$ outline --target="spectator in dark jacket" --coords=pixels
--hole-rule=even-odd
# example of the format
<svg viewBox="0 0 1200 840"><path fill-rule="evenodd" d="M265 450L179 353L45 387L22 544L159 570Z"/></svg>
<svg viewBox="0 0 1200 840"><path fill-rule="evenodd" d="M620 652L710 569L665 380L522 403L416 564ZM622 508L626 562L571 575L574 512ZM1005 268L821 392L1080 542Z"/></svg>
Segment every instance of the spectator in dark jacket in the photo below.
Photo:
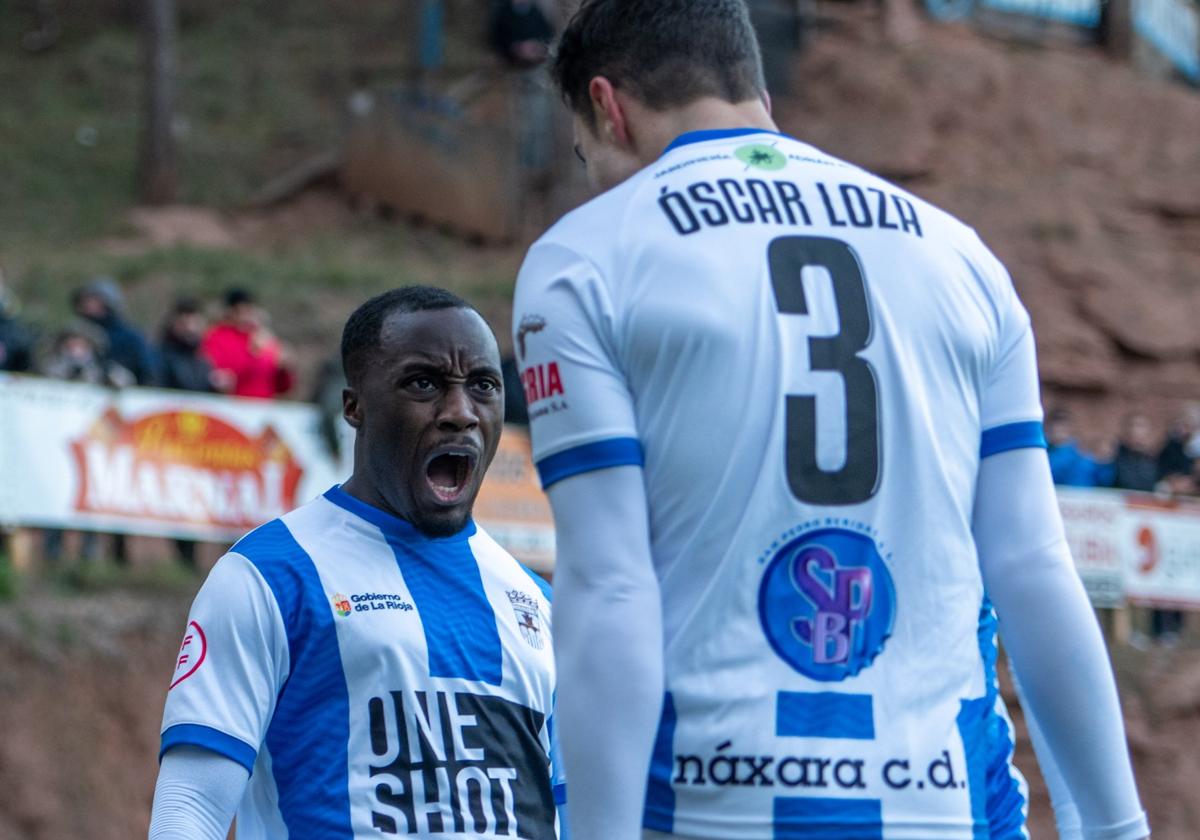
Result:
<svg viewBox="0 0 1200 840"><path fill-rule="evenodd" d="M26 372L33 368L33 356L34 336L33 331L15 317L15 300L7 287L3 273L0 270L0 371L15 372Z"/></svg>
<svg viewBox="0 0 1200 840"><path fill-rule="evenodd" d="M1167 442L1158 455L1159 477L1173 493L1193 494L1197 490L1193 480L1193 471L1200 449L1200 404L1193 403L1188 405L1178 418L1170 431Z"/></svg>
<svg viewBox="0 0 1200 840"><path fill-rule="evenodd" d="M1149 492L1154 491L1159 479L1158 460L1159 449L1151 423L1144 414L1136 412L1127 415L1124 419L1114 466L1113 486L1119 489Z"/></svg>
<svg viewBox="0 0 1200 840"><path fill-rule="evenodd" d="M554 34L554 28L538 4L532 0L497 0L493 4L491 23L491 41L495 50L511 65L527 68L537 66L547 59Z"/></svg>
<svg viewBox="0 0 1200 840"><path fill-rule="evenodd" d="M133 374L138 385L153 385L157 383L157 363L150 345L141 331L124 319L124 303L123 296L115 281L107 277L98 277L74 293L72 302L76 315L94 323L105 332L108 344L107 357Z"/></svg>
<svg viewBox="0 0 1200 840"><path fill-rule="evenodd" d="M206 321L199 303L189 298L180 298L174 305L164 326L159 347L160 381L162 387L195 392L216 392L218 377L211 363L201 352L201 343L205 333ZM196 567L196 541L176 538L175 543L182 564L193 571Z"/></svg>
<svg viewBox="0 0 1200 840"><path fill-rule="evenodd" d="M1055 484L1064 486L1083 487L1109 486L1114 478L1112 464L1102 463L1084 451L1074 437L1073 418L1067 409L1060 408L1050 412L1047 416L1045 427L1052 476Z"/></svg>
<svg viewBox="0 0 1200 840"><path fill-rule="evenodd" d="M160 386L168 388L200 392L212 392L217 391L213 366L200 350L206 327L206 322L200 305L194 300L185 298L177 301L172 309L164 326L159 347L160 373Z"/></svg>

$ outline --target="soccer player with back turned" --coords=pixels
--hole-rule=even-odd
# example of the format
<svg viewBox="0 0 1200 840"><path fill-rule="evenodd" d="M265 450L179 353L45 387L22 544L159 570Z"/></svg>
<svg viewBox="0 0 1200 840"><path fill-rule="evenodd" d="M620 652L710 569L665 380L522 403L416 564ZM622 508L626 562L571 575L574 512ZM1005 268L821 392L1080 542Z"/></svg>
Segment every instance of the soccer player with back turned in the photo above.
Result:
<svg viewBox="0 0 1200 840"><path fill-rule="evenodd" d="M538 468L553 505L560 540L556 587L560 733L572 785L572 829L575 840L634 840L644 830L705 839L971 840L1027 837L1025 784L1011 763L1013 734L996 689L996 615L1025 697L1089 838L1131 840L1148 834L1131 772L1115 688L1103 642L1067 549L1044 451L1033 335L1006 270L966 224L893 185L777 130L764 89L757 44L742 0L586 0L560 40L553 74L575 116L578 149L602 195L565 217L531 248L519 277L513 314Z"/></svg>
<svg viewBox="0 0 1200 840"><path fill-rule="evenodd" d="M498 443L503 417L502 377L496 340L481 316L464 301L441 289L410 287L385 293L365 303L347 321L342 343L345 418L357 429L353 475L345 484L246 535L216 565L196 598L164 713L161 766L150 832L151 840L223 840L236 809L238 840L480 837L555 840L562 789L552 772L554 671L550 648L548 590L470 520L472 505Z"/></svg>

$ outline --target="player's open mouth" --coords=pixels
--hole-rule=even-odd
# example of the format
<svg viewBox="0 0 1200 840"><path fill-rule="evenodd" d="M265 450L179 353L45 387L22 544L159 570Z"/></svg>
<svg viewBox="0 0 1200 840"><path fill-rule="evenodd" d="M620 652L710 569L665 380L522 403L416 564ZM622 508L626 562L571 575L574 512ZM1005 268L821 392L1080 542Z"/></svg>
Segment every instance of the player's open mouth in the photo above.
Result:
<svg viewBox="0 0 1200 840"><path fill-rule="evenodd" d="M451 505L460 503L470 483L477 459L475 453L467 449L453 448L442 448L433 452L426 465L426 475L427 481L435 497L444 504Z"/></svg>

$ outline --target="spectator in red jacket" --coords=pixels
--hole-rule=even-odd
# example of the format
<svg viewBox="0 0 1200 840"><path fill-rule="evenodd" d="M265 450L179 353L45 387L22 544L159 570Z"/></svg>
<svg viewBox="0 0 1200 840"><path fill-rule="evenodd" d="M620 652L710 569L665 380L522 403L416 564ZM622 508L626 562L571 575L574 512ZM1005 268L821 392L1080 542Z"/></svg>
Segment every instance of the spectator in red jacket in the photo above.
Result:
<svg viewBox="0 0 1200 840"><path fill-rule="evenodd" d="M216 383L220 390L240 396L270 398L285 394L294 385L294 375L290 365L290 352L268 328L266 315L250 292L240 289L233 289L226 293L224 318L210 329L203 339L202 349L213 365Z"/></svg>

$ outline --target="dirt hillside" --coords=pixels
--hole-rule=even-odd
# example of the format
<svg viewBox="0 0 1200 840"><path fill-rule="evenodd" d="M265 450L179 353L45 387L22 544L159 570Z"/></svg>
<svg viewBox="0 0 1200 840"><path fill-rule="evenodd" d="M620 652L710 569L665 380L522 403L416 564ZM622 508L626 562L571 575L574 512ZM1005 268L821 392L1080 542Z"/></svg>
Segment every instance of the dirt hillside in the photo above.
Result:
<svg viewBox="0 0 1200 840"><path fill-rule="evenodd" d="M779 123L796 136L892 178L972 224L1006 264L1033 318L1047 397L1085 407L1093 436L1111 433L1121 410L1137 405L1164 419L1182 398L1200 398L1200 143L1200 94L1186 86L1141 76L1090 47L1057 42L1050 46L1023 45L964 26L926 25L906 47L887 45L872 7L858 4L840 8L830 30L817 37L795 68L792 96L778 102Z"/></svg>
<svg viewBox="0 0 1200 840"><path fill-rule="evenodd" d="M0 699L5 735L0 742L0 840L126 840L145 836L152 796L161 709L191 594L115 593L67 596L34 593L0 609ZM1114 652L1140 790L1159 840L1195 840L1200 822L1200 755L1194 748L1200 729L1200 650L1148 652L1121 649ZM1047 798L1011 692L1005 692L1018 729L1018 765L1031 782L1031 829L1034 840L1055 837Z"/></svg>

